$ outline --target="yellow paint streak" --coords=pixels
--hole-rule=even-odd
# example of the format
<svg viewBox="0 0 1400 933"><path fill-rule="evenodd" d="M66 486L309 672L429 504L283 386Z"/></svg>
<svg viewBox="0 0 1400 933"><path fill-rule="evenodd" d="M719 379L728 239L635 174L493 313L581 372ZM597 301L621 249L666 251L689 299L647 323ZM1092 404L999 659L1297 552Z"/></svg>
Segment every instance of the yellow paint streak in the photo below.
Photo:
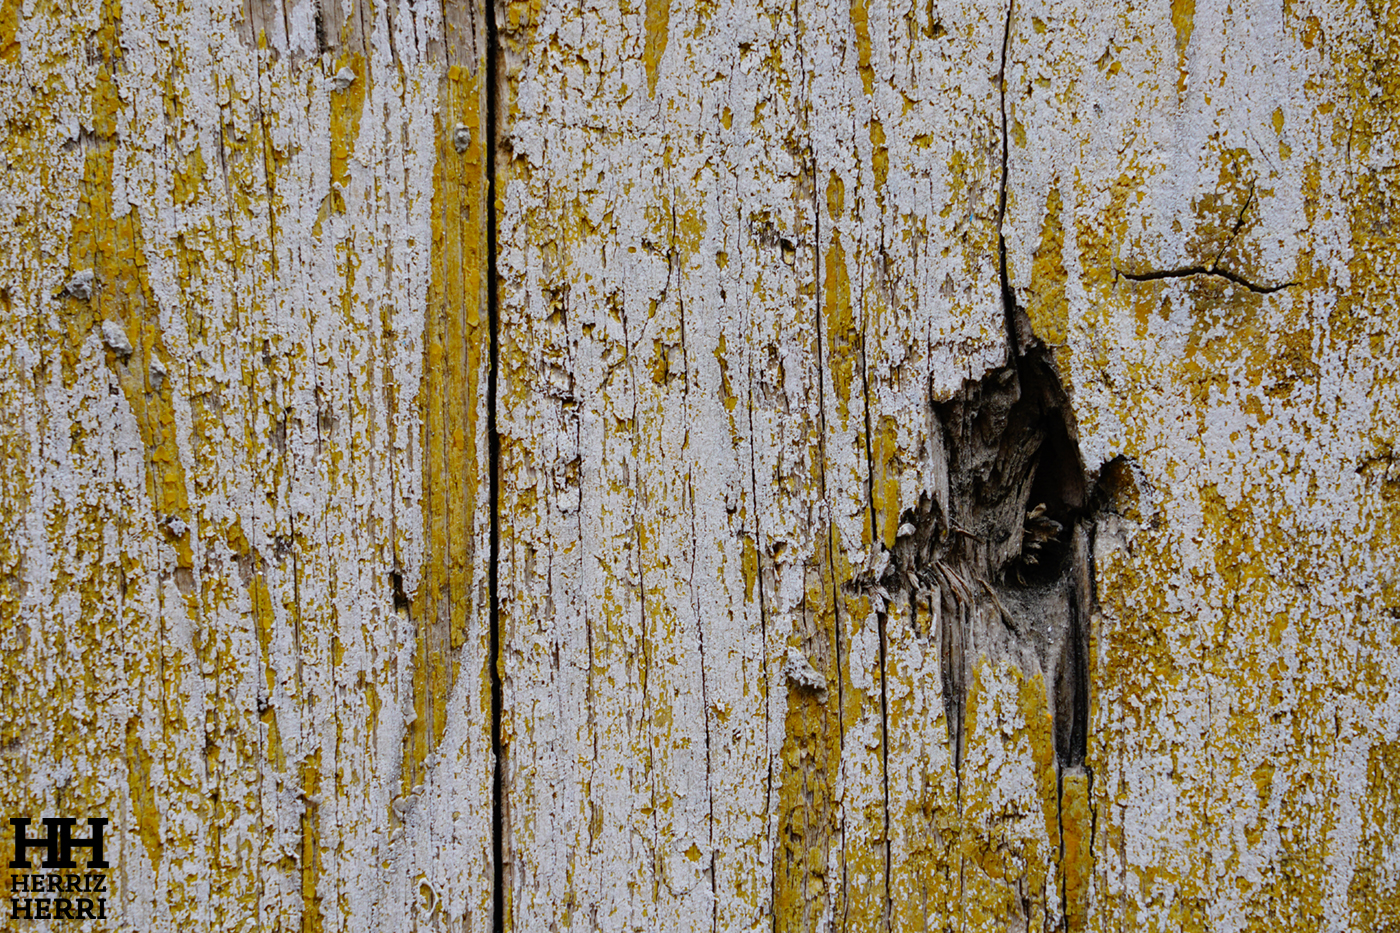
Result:
<svg viewBox="0 0 1400 933"><path fill-rule="evenodd" d="M413 685L415 720L406 734L402 780L405 793L423 780L422 762L445 734L448 699L457 676L456 653L466 642L469 618L481 611L479 595L473 588L474 532L485 519L478 511L483 480L479 441L484 429L477 415L485 388L483 366L489 346L486 307L486 161L481 76L454 65L442 80L437 125L437 160L434 172L432 271L425 322L422 409L424 463L423 498L426 550L422 579L411 608L417 631ZM453 143L453 128L460 123L470 129L470 144L459 154Z"/></svg>
<svg viewBox="0 0 1400 933"><path fill-rule="evenodd" d="M835 782L840 758L838 713L835 709L836 678L840 676L833 664L811 655L809 643L796 645L807 653L812 666L825 674L831 687L826 705L820 702L816 692L788 685L785 736L781 752L777 849L774 855L774 898L775 930L796 931L816 929L817 920L834 896L839 879L828 879L827 873L836 822ZM808 601L816 637L828 643L834 638L833 594L823 586L824 580L808 588Z"/></svg>
<svg viewBox="0 0 1400 933"><path fill-rule="evenodd" d="M725 335L721 333L713 354L720 368L721 384L721 399L726 411L732 413L736 407L737 399L732 386L729 373L727 342Z"/></svg>
<svg viewBox="0 0 1400 933"><path fill-rule="evenodd" d="M758 573L758 552L754 538L750 535L745 535L743 539L744 543L742 562L742 568L745 587L745 602L752 602L754 595L754 589Z"/></svg>
<svg viewBox="0 0 1400 933"><path fill-rule="evenodd" d="M643 53L648 82L649 96L654 96L659 74L659 67L668 42L670 0L646 0L645 26L646 35Z"/></svg>
<svg viewBox="0 0 1400 933"><path fill-rule="evenodd" d="M653 384L665 386L670 372L669 364L670 360L670 347L660 338L653 338L652 358L648 366Z"/></svg>
<svg viewBox="0 0 1400 933"><path fill-rule="evenodd" d="M160 826L160 809L156 801L152 770L152 758L140 741L139 734L139 719L134 717L128 720L126 728L126 757L130 798L134 809L140 838L152 865L157 868L162 865L162 846Z"/></svg>
<svg viewBox="0 0 1400 933"><path fill-rule="evenodd" d="M829 216L833 219L839 219L843 216L845 207L845 185L840 176L834 170L830 173L826 189L826 198Z"/></svg>
<svg viewBox="0 0 1400 933"><path fill-rule="evenodd" d="M346 203L342 194L338 189L332 188L323 199L318 211L317 217L312 227L312 235L319 239L322 235L324 223L333 215L346 213Z"/></svg>
<svg viewBox="0 0 1400 933"><path fill-rule="evenodd" d="M267 728L267 742L268 760L278 774L284 773L286 769L286 758L275 709L269 706L260 713L260 720Z"/></svg>
<svg viewBox="0 0 1400 933"><path fill-rule="evenodd" d="M262 570L260 569L250 578L250 594L252 619L261 654L269 696L276 686L276 674L271 661L271 638L275 617L270 593Z"/></svg>
<svg viewBox="0 0 1400 933"><path fill-rule="evenodd" d="M842 810L842 862L845 882L840 903L841 928L853 930L882 930L888 903L886 879L886 801L883 770L885 736L877 725L873 734L860 744L860 754L866 757L867 777L856 778L846 785ZM850 735L857 724L877 716L884 690L884 671L876 656L868 670L869 680L854 671L850 658L857 656L854 646L867 639L878 643L877 624L867 594L838 586L833 591L842 625L840 634L845 648L840 669L835 672L841 683L827 674L832 696L840 701L845 735ZM832 547L832 574L835 580L852 580L854 573L847 548ZM868 519L860 523L862 549L869 546L870 525ZM850 762L852 749L848 746L843 749L843 760Z"/></svg>
<svg viewBox="0 0 1400 933"><path fill-rule="evenodd" d="M1176 46L1179 51L1184 52L1189 44L1194 26L1195 0L1171 0L1171 18L1176 34Z"/></svg>
<svg viewBox="0 0 1400 933"><path fill-rule="evenodd" d="M135 208L119 214L113 201L116 118L123 106L105 58L98 71L92 103L95 140L85 157L82 193L69 242L70 274L91 270L95 276L91 300L66 296L61 303L61 313L68 329L63 359L66 378L76 364L78 349L104 319L118 325L133 349L129 355L108 348L105 355L139 428L145 452L147 493L180 568L188 570L193 563L190 539L193 529L180 536L171 531L169 519L176 518L191 525L185 473L176 439L172 377L179 376L164 343L159 310L149 283L141 223ZM118 12L114 4L104 8L103 43L115 47Z"/></svg>
<svg viewBox="0 0 1400 933"><path fill-rule="evenodd" d="M355 80L342 90L332 92L330 102L330 150L332 183L344 187L349 184L349 163L359 136L360 122L368 87L368 70L362 55L347 53L340 56L336 63L336 69L349 68L355 75Z"/></svg>
<svg viewBox="0 0 1400 933"><path fill-rule="evenodd" d="M850 15L851 22L856 34L856 43L858 59L858 67L864 92L868 96L873 93L873 69L871 64L872 46L870 35L868 10L865 0L851 0Z"/></svg>
<svg viewBox="0 0 1400 933"><path fill-rule="evenodd" d="M302 764L302 800L304 807L301 818L300 885L302 902L301 933L322 933L322 898L317 895L317 883L322 867L318 800L320 795L322 754L319 748L312 754Z"/></svg>
<svg viewBox="0 0 1400 933"><path fill-rule="evenodd" d="M963 809L961 846L965 929L986 930L1017 928L1044 929L1049 908L1048 890L1058 841L1058 820L1052 725L1049 715L1043 678L1037 673L1027 674L1006 660L990 660L984 653L973 663L964 723L965 745L961 772ZM1030 786L1006 778L1018 773L1034 776Z"/></svg>
<svg viewBox="0 0 1400 933"><path fill-rule="evenodd" d="M888 178L889 160L885 131L881 122L873 119L870 124L869 133L872 146L872 168L877 190L883 188Z"/></svg>
<svg viewBox="0 0 1400 933"><path fill-rule="evenodd" d="M929 754L930 746L944 745L948 734L935 673L924 666L931 643L924 640L933 629L931 603L920 599L915 620L910 618L905 601L896 599L889 604L886 630L889 642L888 669L889 770L891 790L891 931L938 931L956 924L961 823L957 808L956 779L950 755Z"/></svg>
<svg viewBox="0 0 1400 933"><path fill-rule="evenodd" d="M979 773L986 755L983 749L988 740L1001 741L996 730L978 730L981 707L989 701L995 704L995 696L988 697L985 685L986 657L982 656L973 662L971 681L968 686L964 716L965 745L962 770L964 774L963 813L963 832L961 853L963 881L962 892L965 926L975 930L992 928L992 921L998 917L1010 918L1015 907L1013 899L999 882L1005 875L998 862L1003 854L1001 842L994 830L996 822L987 785L988 778L995 782L995 776Z"/></svg>
<svg viewBox="0 0 1400 933"><path fill-rule="evenodd" d="M832 382L837 396L839 410L843 426L849 418L849 405L856 362L858 333L855 328L851 303L851 289L845 254L838 232L834 232L826 258L826 275L824 286L826 324L828 340L827 349Z"/></svg>
<svg viewBox="0 0 1400 933"><path fill-rule="evenodd" d="M1317 16L1311 15L1305 18L1305 23L1301 38L1305 48L1311 50L1317 42L1319 37L1322 33L1320 21Z"/></svg>
<svg viewBox="0 0 1400 933"><path fill-rule="evenodd" d="M879 490L876 504L880 512L880 538L887 549L893 547L897 539L901 510L900 478L902 473L898 461L900 448L899 441L898 420L892 415L880 415L879 426L872 440L874 465L880 476L871 478L872 488Z"/></svg>
<svg viewBox="0 0 1400 933"><path fill-rule="evenodd" d="M1171 0L1171 18L1176 34L1176 46L1178 53L1179 74L1178 83L1178 92L1179 98L1185 94L1187 76L1186 57L1194 25L1195 0Z"/></svg>

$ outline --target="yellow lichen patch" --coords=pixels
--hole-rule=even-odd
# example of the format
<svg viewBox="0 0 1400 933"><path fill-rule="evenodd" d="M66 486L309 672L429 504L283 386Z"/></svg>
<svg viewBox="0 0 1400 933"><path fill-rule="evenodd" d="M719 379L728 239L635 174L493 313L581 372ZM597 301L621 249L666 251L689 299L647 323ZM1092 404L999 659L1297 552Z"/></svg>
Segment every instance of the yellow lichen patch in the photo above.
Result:
<svg viewBox="0 0 1400 933"><path fill-rule="evenodd" d="M174 173L173 197L176 204L187 204L196 199L201 192L205 172L207 168L201 148L197 147L185 158L183 167Z"/></svg>
<svg viewBox="0 0 1400 933"><path fill-rule="evenodd" d="M1393 852L1396 838L1400 838L1400 742L1379 742L1372 747L1367 762L1366 786L1361 801L1359 862L1348 891L1353 928L1359 930L1386 930L1400 914L1400 884L1397 884Z"/></svg>
<svg viewBox="0 0 1400 933"><path fill-rule="evenodd" d="M19 57L20 45L18 38L19 21L23 0L1 0L0 5L0 60L13 61Z"/></svg>
<svg viewBox="0 0 1400 933"><path fill-rule="evenodd" d="M1053 728L1043 674L1037 672L1020 677L1019 708L1034 765L1033 769L1045 821L1045 829L1051 850L1059 848L1060 799L1057 786L1057 765L1055 756Z"/></svg>
<svg viewBox="0 0 1400 933"><path fill-rule="evenodd" d="M1063 852L1060 863L1060 871L1067 931L1089 930L1089 890L1093 866L1093 815L1090 807L1089 778L1085 773L1073 772L1064 774L1061 780L1060 813L1060 837Z"/></svg>
<svg viewBox="0 0 1400 933"><path fill-rule="evenodd" d="M479 561L478 544L486 518L480 509L485 480L479 443L489 343L486 279L487 195L485 125L482 108L482 75L454 65L442 80L436 131L438 156L434 171L432 269L425 323L422 399L423 451L423 509L426 550L421 580L410 609L417 629L413 682L415 720L406 734L402 782L405 793L422 781L422 762L443 737L448 714L447 703L457 676L457 652L467 640L469 621L483 610L473 572ZM457 125L467 127L466 146L459 153ZM489 683L489 673L482 669L481 678Z"/></svg>
<svg viewBox="0 0 1400 933"><path fill-rule="evenodd" d="M694 256L698 251L705 235L706 225L703 218L695 207L691 206L683 210L676 208L676 222L673 242L680 250L682 257Z"/></svg>
<svg viewBox="0 0 1400 933"><path fill-rule="evenodd" d="M1219 267L1251 279L1259 278L1251 247L1250 235L1261 217L1257 200L1269 192L1256 190L1258 174L1254 167L1254 160L1248 149L1222 150L1216 188L1196 199L1193 203L1198 223L1190 240L1192 254L1199 263L1207 267Z"/></svg>
<svg viewBox="0 0 1400 933"><path fill-rule="evenodd" d="M1050 346L1058 346L1066 341L1068 334L1068 304L1064 290L1069 280L1063 257L1064 231L1061 217L1062 205L1060 190L1057 186L1048 193L1040 240L1033 257L1030 288L1028 292L1026 310L1035 334Z"/></svg>
<svg viewBox="0 0 1400 933"><path fill-rule="evenodd" d="M669 36L670 0L646 0L645 19L646 36L643 54L648 83L649 95L654 96L659 74L660 64L668 43Z"/></svg>

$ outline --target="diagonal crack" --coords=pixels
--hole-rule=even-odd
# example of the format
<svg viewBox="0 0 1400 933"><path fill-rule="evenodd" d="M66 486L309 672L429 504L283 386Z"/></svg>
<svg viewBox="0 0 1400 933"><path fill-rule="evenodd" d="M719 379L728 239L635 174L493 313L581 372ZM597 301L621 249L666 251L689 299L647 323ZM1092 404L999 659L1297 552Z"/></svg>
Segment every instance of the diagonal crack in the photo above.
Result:
<svg viewBox="0 0 1400 933"><path fill-rule="evenodd" d="M1195 265L1166 270L1154 270L1137 273L1114 269L1115 278L1122 277L1134 281L1149 281L1172 278L1182 278L1200 275L1218 276L1258 294L1270 294L1299 284L1296 280L1270 285L1253 282L1241 275L1221 266L1220 262L1228 248L1238 237L1243 227L1246 215L1253 203L1256 192L1256 183L1251 181L1246 198L1237 215L1230 233L1208 265Z"/></svg>
<svg viewBox="0 0 1400 933"><path fill-rule="evenodd" d="M1115 277L1120 277L1135 281L1149 281L1172 278L1182 278L1200 275L1207 275L1223 278L1258 294L1269 294L1300 284L1296 281L1290 281L1278 284L1264 285L1252 282L1242 276L1227 269L1211 266L1196 265L1167 270L1156 270L1139 273L1115 270Z"/></svg>
<svg viewBox="0 0 1400 933"><path fill-rule="evenodd" d="M1226 251L1238 236L1243 226L1245 217L1253 201L1257 182L1251 181L1245 201L1237 215L1232 231L1221 246L1210 266L1212 270L1218 269L1220 261Z"/></svg>

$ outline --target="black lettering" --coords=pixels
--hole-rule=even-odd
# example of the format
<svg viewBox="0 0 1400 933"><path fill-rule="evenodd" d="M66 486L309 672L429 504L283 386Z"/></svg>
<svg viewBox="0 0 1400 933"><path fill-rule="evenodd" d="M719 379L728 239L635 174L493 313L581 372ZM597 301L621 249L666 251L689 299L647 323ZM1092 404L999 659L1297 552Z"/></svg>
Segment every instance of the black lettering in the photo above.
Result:
<svg viewBox="0 0 1400 933"><path fill-rule="evenodd" d="M93 913L93 900L88 898L78 898L76 911L77 915L74 919L96 919Z"/></svg>
<svg viewBox="0 0 1400 933"><path fill-rule="evenodd" d="M82 880L78 875L72 874L66 875L66 891L71 892L82 890L81 884Z"/></svg>
<svg viewBox="0 0 1400 933"><path fill-rule="evenodd" d="M56 827L58 834L57 846L50 846L51 854L56 847L61 858L53 862L46 862L46 867L59 868L77 867L72 858L72 848L87 848L91 850L91 856L87 863L90 868L107 868L108 864L103 855L103 830L109 819L103 818L89 818L87 822L92 835L86 839L76 839L72 837L72 830L77 821L73 818L47 818L43 821L49 828L49 834L52 839Z"/></svg>
<svg viewBox="0 0 1400 933"><path fill-rule="evenodd" d="M105 899L97 899L98 911L96 919L106 919L105 912Z"/></svg>
<svg viewBox="0 0 1400 933"><path fill-rule="evenodd" d="M33 919L32 906L32 899L28 898L21 899L17 898L11 898L12 906L11 919ZM21 917L21 910L23 914Z"/></svg>
<svg viewBox="0 0 1400 933"><path fill-rule="evenodd" d="M50 899L35 899L35 909L34 919L52 919L50 911Z"/></svg>
<svg viewBox="0 0 1400 933"><path fill-rule="evenodd" d="M15 829L15 857L10 863L10 868L32 868L27 854L29 849L44 846L48 851L44 862L45 866L50 867L58 860L58 837L50 824L50 820L43 821L49 828L48 834L43 839L32 839L27 837L26 828L32 822L30 818L11 818L10 822Z"/></svg>
<svg viewBox="0 0 1400 933"><path fill-rule="evenodd" d="M93 893L102 893L105 889L106 875L98 873L88 873L87 878L90 886L87 890Z"/></svg>
<svg viewBox="0 0 1400 933"><path fill-rule="evenodd" d="M58 875L50 875L46 877L47 885L47 892L52 893L57 893L63 891L63 878Z"/></svg>
<svg viewBox="0 0 1400 933"><path fill-rule="evenodd" d="M71 902L68 898L57 898L55 901L54 919L75 919L72 913Z"/></svg>
<svg viewBox="0 0 1400 933"><path fill-rule="evenodd" d="M27 874L16 874L12 876L12 892L28 892L29 889L28 884L29 879Z"/></svg>

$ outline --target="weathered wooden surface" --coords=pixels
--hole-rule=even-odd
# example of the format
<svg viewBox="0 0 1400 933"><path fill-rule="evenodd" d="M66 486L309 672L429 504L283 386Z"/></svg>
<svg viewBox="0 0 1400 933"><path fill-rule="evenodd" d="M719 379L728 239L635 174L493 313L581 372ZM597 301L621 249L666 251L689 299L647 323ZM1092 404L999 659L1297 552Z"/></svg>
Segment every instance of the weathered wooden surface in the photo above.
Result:
<svg viewBox="0 0 1400 933"><path fill-rule="evenodd" d="M109 816L115 831L115 929L389 929L470 914L474 928L490 927L491 750L485 721L489 621L486 412L484 18L470 8L359 7L146 3L5 3L0 40L4 79L3 297L6 312L4 542L4 814ZM469 127L470 145L457 152L456 124ZM64 286L90 272L91 289Z"/></svg>
<svg viewBox="0 0 1400 933"><path fill-rule="evenodd" d="M0 813L112 817L112 930L611 930L1394 929L1400 914L1400 706L1389 686L1400 678L1400 382L1395 371L1400 14L1381 0L1255 4L1178 0L1112 8L1058 2L508 3L493 11L458 3L104 3L93 9L4 0L1 4L3 406ZM1065 529L1036 551L1037 503Z"/></svg>

